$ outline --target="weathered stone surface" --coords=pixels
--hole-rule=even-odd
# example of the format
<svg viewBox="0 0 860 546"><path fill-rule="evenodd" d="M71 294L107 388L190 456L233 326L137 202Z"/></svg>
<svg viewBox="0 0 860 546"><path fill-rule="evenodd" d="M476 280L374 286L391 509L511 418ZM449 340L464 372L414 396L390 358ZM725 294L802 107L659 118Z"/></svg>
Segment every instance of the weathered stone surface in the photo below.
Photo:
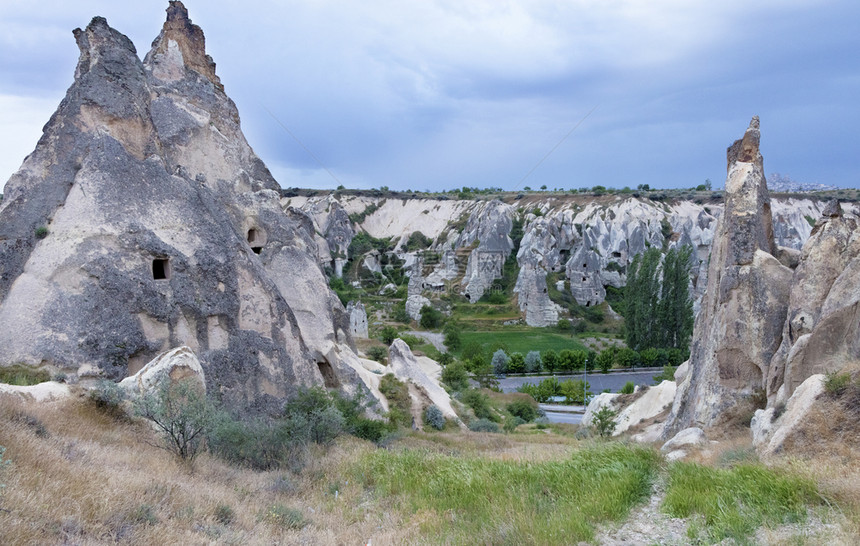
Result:
<svg viewBox="0 0 860 546"><path fill-rule="evenodd" d="M707 441L706 435L702 429L698 427L692 427L681 430L676 434L661 447L661 451L665 453L687 446L695 447L705 445Z"/></svg>
<svg viewBox="0 0 860 546"><path fill-rule="evenodd" d="M676 382L666 380L655 386L651 386L644 394L622 410L615 419L616 425L613 435L620 435L643 420L653 418L669 408L673 402L676 390Z"/></svg>
<svg viewBox="0 0 860 546"><path fill-rule="evenodd" d="M521 242L517 257L520 270L514 290L520 309L524 312L526 323L531 326L551 326L558 322L560 307L549 298L546 276L549 271L558 271L561 267L557 234L554 225L544 218L538 218L529 224Z"/></svg>
<svg viewBox="0 0 860 546"><path fill-rule="evenodd" d="M770 456L781 452L783 445L790 437L797 427L802 424L815 402L816 398L824 392L824 382L825 376L821 374L816 374L807 378L801 385L796 388L786 404L784 412L774 421L773 416L775 412L774 408L756 411L752 424L754 445L762 456Z"/></svg>
<svg viewBox="0 0 860 546"><path fill-rule="evenodd" d="M346 311L349 316L350 324L350 334L355 338L368 338L368 324L366 310L364 304L360 302L349 302L347 306Z"/></svg>
<svg viewBox="0 0 860 546"><path fill-rule="evenodd" d="M593 423L593 415L606 406L613 408L615 400L621 394L617 393L600 393L591 399L585 411L581 422L583 426L591 426Z"/></svg>
<svg viewBox="0 0 860 546"><path fill-rule="evenodd" d="M73 82L36 148L8 183L0 211L0 343L4 348L0 363L40 363L79 377L95 376L118 380L134 374L153 357L171 347L186 345L199 356L209 389L234 406L274 412L298 384L326 384L350 391L359 383L350 347L348 316L329 288L318 262L312 222L302 212L281 210L276 182L242 136L237 109L225 93L205 52L202 30L192 24L181 2L171 2L166 24L143 63L129 40L98 17L75 35L81 54ZM48 237L35 239L36 226L48 226Z"/></svg>
<svg viewBox="0 0 860 546"><path fill-rule="evenodd" d="M462 283L463 287L462 292L470 302L477 302L484 294L492 288L493 281L501 276L504 263L515 246L509 236L512 226L513 207L497 200L491 200L471 215L462 233L455 244L457 248L474 247L469 256L465 274Z"/></svg>
<svg viewBox="0 0 860 546"><path fill-rule="evenodd" d="M197 357L189 347L182 346L162 353L156 357L135 374L122 380L119 385L130 394L141 395L154 391L164 381L175 383L182 381L192 381L205 391L206 387L205 373Z"/></svg>
<svg viewBox="0 0 860 546"><path fill-rule="evenodd" d="M446 418L459 420L451 405L450 397L434 378L428 374L414 356L406 343L396 338L389 348L389 360L388 369L401 381L409 382L420 389L418 393L410 392L413 404L413 414L418 416L416 426L420 428L423 424L421 417L423 409L430 403L437 406Z"/></svg>
<svg viewBox="0 0 860 546"><path fill-rule="evenodd" d="M659 441L662 435L666 423L654 423L645 428L642 432L631 436L631 440L638 443L654 443Z"/></svg>
<svg viewBox="0 0 860 546"><path fill-rule="evenodd" d="M860 235L857 217L852 214L842 214L838 204L830 204L816 224L811 236L801 250L801 259L793 275L787 313L784 320L781 345L772 358L767 378L768 406L778 404L777 393L782 389L783 403L803 381L812 375L839 370L850 362L860 360L860 281Z"/></svg>
<svg viewBox="0 0 860 546"><path fill-rule="evenodd" d="M50 381L32 385L23 386L0 383L0 396L14 396L38 402L46 402L62 400L71 397L71 392L68 385L53 381Z"/></svg>
<svg viewBox="0 0 860 546"><path fill-rule="evenodd" d="M689 371L678 389L664 437L691 426L710 427L726 416L740 403L751 398L756 390L763 388L770 361L782 341L782 325L787 307L792 271L772 256L775 248L769 200L761 156L758 151L759 133L758 117L753 119L743 138L732 145L727 154L729 162L724 213L719 220L710 259L707 290L694 328Z"/></svg>
<svg viewBox="0 0 860 546"><path fill-rule="evenodd" d="M426 297L419 295L409 295L405 305L407 314L415 321L420 321L421 317L421 309L426 305L431 305L431 301Z"/></svg>

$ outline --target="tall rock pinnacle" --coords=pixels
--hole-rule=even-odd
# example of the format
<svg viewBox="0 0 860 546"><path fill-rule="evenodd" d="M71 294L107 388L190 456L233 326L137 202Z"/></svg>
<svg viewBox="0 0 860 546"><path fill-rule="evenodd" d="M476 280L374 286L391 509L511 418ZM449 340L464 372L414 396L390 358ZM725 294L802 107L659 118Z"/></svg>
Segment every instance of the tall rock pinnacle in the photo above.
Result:
<svg viewBox="0 0 860 546"><path fill-rule="evenodd" d="M732 144L727 151L728 167L725 210L719 220L710 256L707 291L695 324L689 364L690 370L680 385L664 435L668 437L680 430L692 426L709 427L749 410L754 394L763 390L769 364L781 341L792 271L777 261L770 204L759 146L759 118L754 116L743 137Z"/></svg>

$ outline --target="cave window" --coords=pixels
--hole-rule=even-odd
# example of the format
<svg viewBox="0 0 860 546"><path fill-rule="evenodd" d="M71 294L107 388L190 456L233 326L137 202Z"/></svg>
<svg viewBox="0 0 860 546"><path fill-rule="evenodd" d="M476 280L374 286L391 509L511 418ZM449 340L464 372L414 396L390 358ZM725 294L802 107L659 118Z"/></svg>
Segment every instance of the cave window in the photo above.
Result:
<svg viewBox="0 0 860 546"><path fill-rule="evenodd" d="M582 282L586 282L587 281L587 277L582 277Z"/></svg>
<svg viewBox="0 0 860 546"><path fill-rule="evenodd" d="M592 302L588 301L585 303L585 307L590 307L591 303Z"/></svg>
<svg viewBox="0 0 860 546"><path fill-rule="evenodd" d="M170 278L170 271L169 260L166 258L154 258L152 264L152 274L154 280L165 280Z"/></svg>
<svg viewBox="0 0 860 546"><path fill-rule="evenodd" d="M260 243L262 238L258 230L254 228L248 230L247 236L247 240L252 249L255 254L260 254L263 248Z"/></svg>
<svg viewBox="0 0 860 546"><path fill-rule="evenodd" d="M547 293L547 288L544 288L543 291L543 293Z"/></svg>
<svg viewBox="0 0 860 546"><path fill-rule="evenodd" d="M621 256L621 252L613 252L612 255L616 258L620 258Z"/></svg>
<svg viewBox="0 0 860 546"><path fill-rule="evenodd" d="M583 263L583 268L587 268L587 263Z"/></svg>

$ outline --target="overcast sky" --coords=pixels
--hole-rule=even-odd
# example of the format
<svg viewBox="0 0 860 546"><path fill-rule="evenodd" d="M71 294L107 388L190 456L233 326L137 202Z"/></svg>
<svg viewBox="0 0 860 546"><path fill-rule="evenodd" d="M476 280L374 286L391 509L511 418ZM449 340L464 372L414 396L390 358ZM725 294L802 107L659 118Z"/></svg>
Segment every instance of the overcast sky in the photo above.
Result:
<svg viewBox="0 0 860 546"><path fill-rule="evenodd" d="M799 181L856 187L860 181L860 1L813 0L481 0L365 0L358 2L319 0L186 0L191 17L203 30L226 92L238 105L246 137L283 187L381 187L417 190L475 186L575 188L597 186L691 187L711 178L716 188L725 182L725 148L742 135L752 115L760 115L765 172L786 174ZM71 31L99 15L133 40L142 58L162 26L168 1L54 0L0 0L0 183L4 183L36 145L43 126L71 84L78 53ZM287 128L319 159L319 163L280 126Z"/></svg>

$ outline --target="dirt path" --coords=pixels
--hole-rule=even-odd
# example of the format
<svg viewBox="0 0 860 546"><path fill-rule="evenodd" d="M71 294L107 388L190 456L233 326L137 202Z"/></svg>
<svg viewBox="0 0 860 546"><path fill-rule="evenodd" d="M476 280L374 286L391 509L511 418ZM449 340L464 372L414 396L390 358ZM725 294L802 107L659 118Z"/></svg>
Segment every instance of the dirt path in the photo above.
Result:
<svg viewBox="0 0 860 546"><path fill-rule="evenodd" d="M628 518L620 526L605 528L598 532L595 538L595 543L609 546L658 545L686 545L690 542L686 535L687 523L684 519L672 518L660 511L660 506L665 496L665 478L661 476L655 481L652 494L647 504L634 509Z"/></svg>

